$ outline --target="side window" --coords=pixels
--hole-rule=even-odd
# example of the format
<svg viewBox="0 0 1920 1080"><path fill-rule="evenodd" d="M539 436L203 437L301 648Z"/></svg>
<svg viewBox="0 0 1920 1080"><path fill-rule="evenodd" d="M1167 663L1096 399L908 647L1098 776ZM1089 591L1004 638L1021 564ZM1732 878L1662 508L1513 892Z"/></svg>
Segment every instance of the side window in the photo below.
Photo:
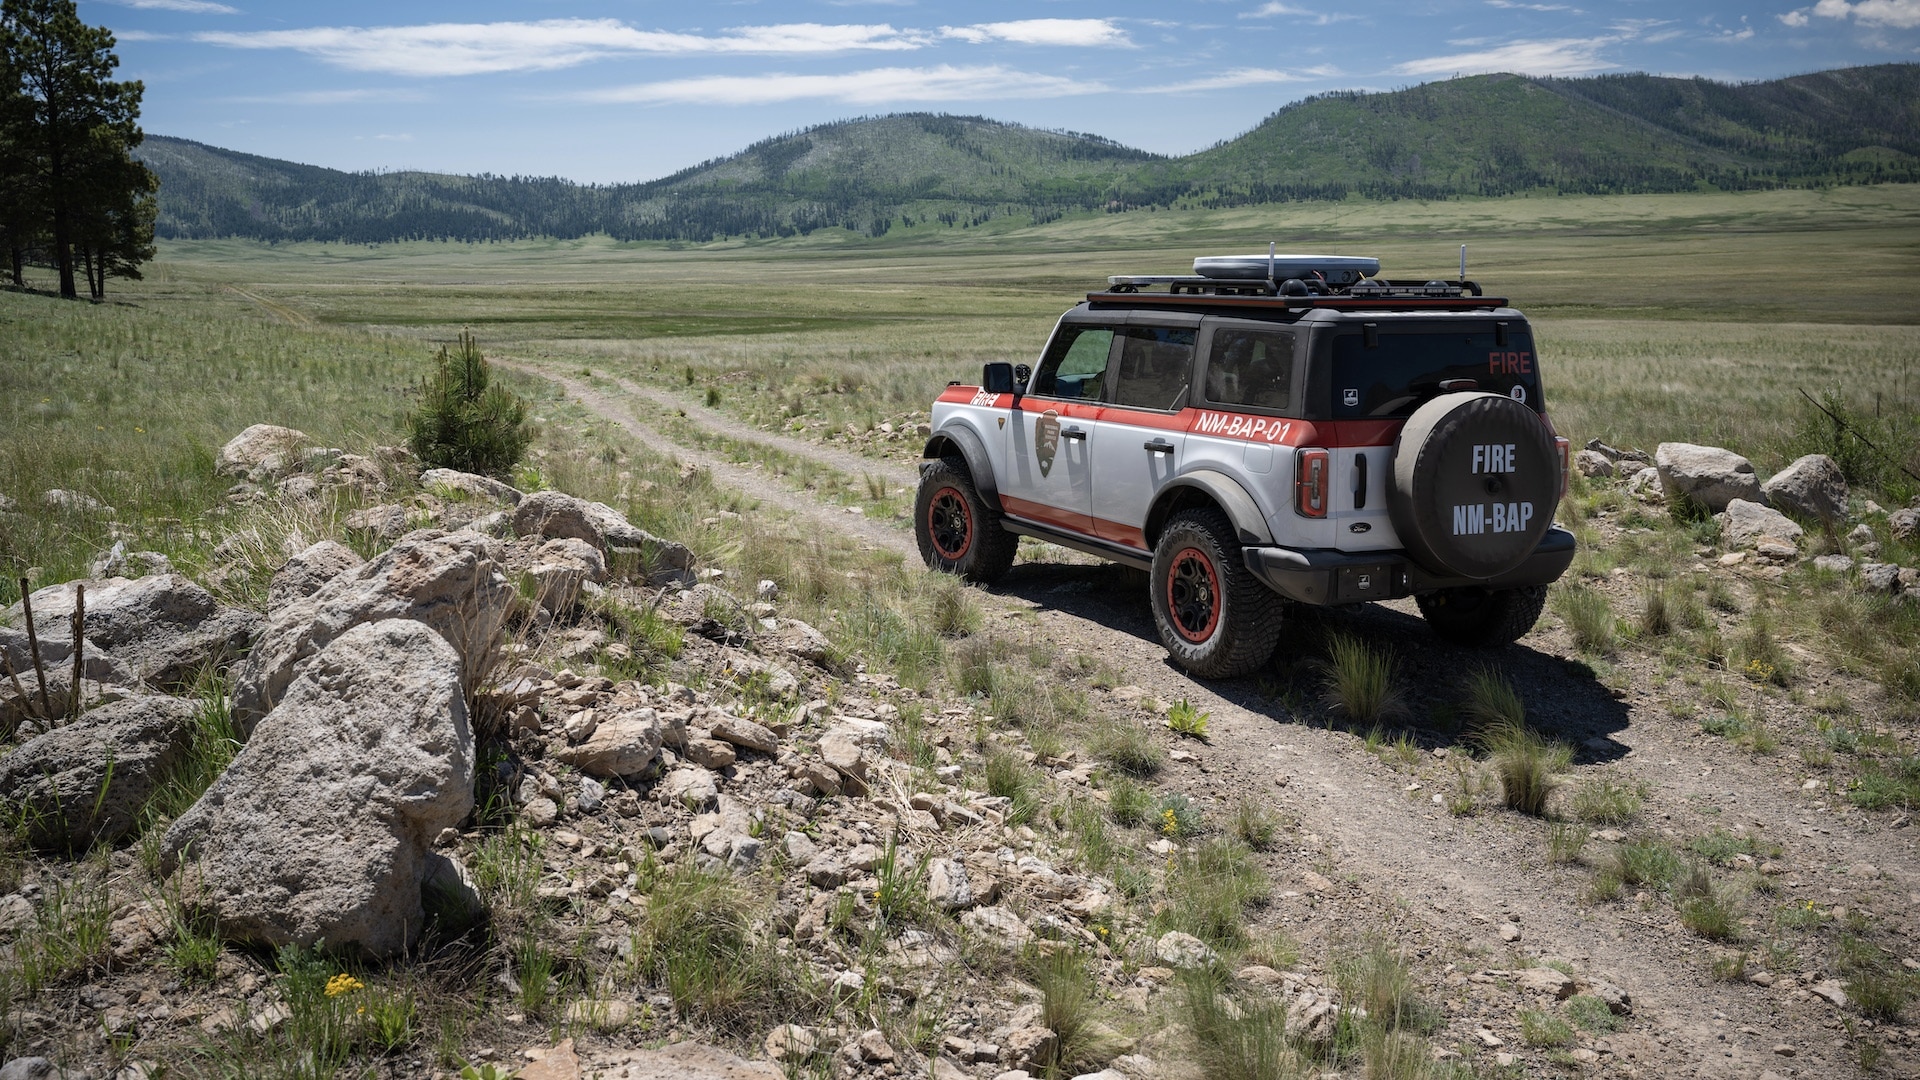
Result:
<svg viewBox="0 0 1920 1080"><path fill-rule="evenodd" d="M1118 405L1165 411L1181 407L1190 384L1196 335L1195 330L1158 327L1129 327L1124 331L1114 403Z"/></svg>
<svg viewBox="0 0 1920 1080"><path fill-rule="evenodd" d="M1030 394L1043 397L1097 401L1102 398L1106 369L1115 331L1111 328L1069 326L1062 328L1034 376Z"/></svg>
<svg viewBox="0 0 1920 1080"><path fill-rule="evenodd" d="M1205 392L1209 403L1283 410L1290 408L1295 336L1292 332L1250 330L1222 327L1215 330L1207 370Z"/></svg>

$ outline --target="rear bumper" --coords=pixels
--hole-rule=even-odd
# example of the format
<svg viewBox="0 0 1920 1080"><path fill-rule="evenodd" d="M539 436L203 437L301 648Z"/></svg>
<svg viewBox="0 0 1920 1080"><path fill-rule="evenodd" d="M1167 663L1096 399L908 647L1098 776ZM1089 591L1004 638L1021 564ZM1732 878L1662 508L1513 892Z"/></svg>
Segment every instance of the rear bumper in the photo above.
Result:
<svg viewBox="0 0 1920 1080"><path fill-rule="evenodd" d="M1326 550L1298 550L1275 547L1245 547L1244 561L1251 572L1273 590L1297 602L1321 607L1398 598L1452 587L1511 588L1548 584L1560 577L1571 563L1577 546L1571 532L1553 526L1534 551L1516 569L1488 580L1435 574L1413 563L1403 552L1349 553Z"/></svg>

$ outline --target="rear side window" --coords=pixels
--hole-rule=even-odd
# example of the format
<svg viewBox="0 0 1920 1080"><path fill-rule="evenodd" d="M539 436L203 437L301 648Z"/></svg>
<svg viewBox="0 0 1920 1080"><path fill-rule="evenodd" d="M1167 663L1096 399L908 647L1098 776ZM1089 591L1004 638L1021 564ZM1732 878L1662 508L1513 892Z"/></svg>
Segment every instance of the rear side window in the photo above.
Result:
<svg viewBox="0 0 1920 1080"><path fill-rule="evenodd" d="M1282 410L1290 408L1294 360L1295 334L1284 331L1247 330L1221 327L1214 331L1206 378L1206 398L1212 404Z"/></svg>
<svg viewBox="0 0 1920 1080"><path fill-rule="evenodd" d="M1331 416L1337 419L1406 417L1441 391L1442 382L1458 381L1461 389L1470 380L1473 388L1512 397L1538 412L1541 408L1537 357L1529 331L1522 325L1501 331L1489 323L1476 326L1436 326L1386 327L1342 333L1333 340Z"/></svg>
<svg viewBox="0 0 1920 1080"><path fill-rule="evenodd" d="M1035 375L1029 393L1043 397L1099 401L1104 390L1104 379L1115 331L1110 328L1079 326L1062 326Z"/></svg>
<svg viewBox="0 0 1920 1080"><path fill-rule="evenodd" d="M1196 332L1191 329L1135 326L1124 331L1114 404L1166 412L1182 406L1190 386Z"/></svg>

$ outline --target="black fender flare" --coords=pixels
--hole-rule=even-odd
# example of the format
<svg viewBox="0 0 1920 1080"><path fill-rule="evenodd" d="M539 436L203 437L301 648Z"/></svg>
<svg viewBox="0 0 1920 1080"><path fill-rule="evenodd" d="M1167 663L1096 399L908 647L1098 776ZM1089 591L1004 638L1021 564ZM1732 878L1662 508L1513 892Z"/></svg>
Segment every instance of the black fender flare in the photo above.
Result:
<svg viewBox="0 0 1920 1080"><path fill-rule="evenodd" d="M1275 541L1265 519L1253 498L1238 481L1225 473L1210 469L1197 469L1177 477L1165 485L1150 508L1145 525L1144 536L1149 549L1156 545L1166 521L1179 510L1211 502L1225 512L1234 526L1239 542L1246 546L1272 546Z"/></svg>
<svg viewBox="0 0 1920 1080"><path fill-rule="evenodd" d="M1000 500L990 458L984 441L978 433L963 424L956 424L937 431L929 439L922 454L923 460L937 460L957 452L964 460L977 491L990 508L1000 508Z"/></svg>

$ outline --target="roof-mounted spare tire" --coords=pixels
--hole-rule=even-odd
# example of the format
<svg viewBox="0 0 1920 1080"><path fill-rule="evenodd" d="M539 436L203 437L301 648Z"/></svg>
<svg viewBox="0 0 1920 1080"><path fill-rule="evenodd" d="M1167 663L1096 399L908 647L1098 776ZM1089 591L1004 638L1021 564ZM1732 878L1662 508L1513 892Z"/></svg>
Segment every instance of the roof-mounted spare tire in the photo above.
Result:
<svg viewBox="0 0 1920 1080"><path fill-rule="evenodd" d="M1405 548L1425 569L1475 579L1490 579L1517 568L1539 545L1552 522L1562 484L1556 444L1539 414L1517 400L1485 391L1444 394L1422 405L1404 424L1393 448L1388 513Z"/></svg>

